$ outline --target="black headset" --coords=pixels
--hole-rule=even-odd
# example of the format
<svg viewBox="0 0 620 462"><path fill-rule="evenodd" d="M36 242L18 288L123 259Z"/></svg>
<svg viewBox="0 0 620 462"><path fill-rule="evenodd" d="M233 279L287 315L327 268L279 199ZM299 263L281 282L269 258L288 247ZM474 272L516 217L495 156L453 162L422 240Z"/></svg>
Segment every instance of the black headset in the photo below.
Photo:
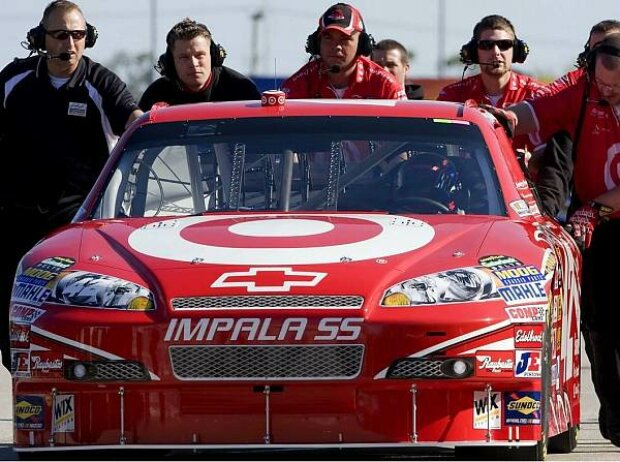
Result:
<svg viewBox="0 0 620 462"><path fill-rule="evenodd" d="M364 31L361 31L359 39L357 53L359 55L366 56L370 56L375 45L375 41L372 36ZM320 29L318 29L307 37L305 51L314 56L316 55L320 55Z"/></svg>
<svg viewBox="0 0 620 462"><path fill-rule="evenodd" d="M164 77L174 80L178 78L174 64L174 60L170 46L168 46L165 53L160 56L154 68ZM211 67L221 67L227 54L224 48L220 45L215 43L211 37L209 37L210 45Z"/></svg>
<svg viewBox="0 0 620 462"><path fill-rule="evenodd" d="M462 46L460 52L460 59L462 63L469 65L479 63L478 52L478 40L473 36L470 41ZM513 47L513 63L523 63L530 52L527 43L515 37Z"/></svg>
<svg viewBox="0 0 620 462"><path fill-rule="evenodd" d="M45 37L46 31L43 25L39 23L39 25L29 30L27 34L27 48L32 51L46 51L45 42ZM90 48L94 46L98 37L98 32L96 28L87 22L86 27L85 47Z"/></svg>
<svg viewBox="0 0 620 462"><path fill-rule="evenodd" d="M587 72L592 76L595 70L596 58L599 52L613 56L620 57L620 48L614 44L608 43L606 39L605 39L595 45L592 49L587 52L584 59Z"/></svg>

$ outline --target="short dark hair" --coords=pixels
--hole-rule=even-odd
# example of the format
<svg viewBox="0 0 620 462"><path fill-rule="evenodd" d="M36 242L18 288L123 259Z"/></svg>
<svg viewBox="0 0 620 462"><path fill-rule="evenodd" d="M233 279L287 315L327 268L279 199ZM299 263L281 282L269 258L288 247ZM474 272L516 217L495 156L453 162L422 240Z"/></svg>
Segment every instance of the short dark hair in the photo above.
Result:
<svg viewBox="0 0 620 462"><path fill-rule="evenodd" d="M613 33L605 37L605 39L598 43L593 49L596 53L597 58L600 58L600 62L607 70L614 71L620 69L620 33Z"/></svg>
<svg viewBox="0 0 620 462"><path fill-rule="evenodd" d="M45 23L51 15L55 11L59 10L66 13L72 11L77 10L84 18L84 14L78 5L68 0L54 0L45 7L42 18L40 24L45 24Z"/></svg>
<svg viewBox="0 0 620 462"><path fill-rule="evenodd" d="M488 30L503 30L512 34L515 39L516 35L515 29L512 23L506 18L500 15L488 15L481 19L475 26L473 32L473 39L479 40L481 35L483 31Z"/></svg>
<svg viewBox="0 0 620 462"><path fill-rule="evenodd" d="M590 31L589 37L596 33L606 33L611 31L616 30L620 32L620 21L610 19L601 21L593 26Z"/></svg>
<svg viewBox="0 0 620 462"><path fill-rule="evenodd" d="M166 40L167 45L171 50L177 40L190 40L199 36L202 36L212 41L212 34L206 25L205 25L187 17L181 21L174 25L167 35Z"/></svg>
<svg viewBox="0 0 620 462"><path fill-rule="evenodd" d="M409 64L409 58L407 49L399 42L395 40L391 39L384 39L375 44L374 49L383 51L387 51L395 49L399 50L401 54L401 60L405 65Z"/></svg>

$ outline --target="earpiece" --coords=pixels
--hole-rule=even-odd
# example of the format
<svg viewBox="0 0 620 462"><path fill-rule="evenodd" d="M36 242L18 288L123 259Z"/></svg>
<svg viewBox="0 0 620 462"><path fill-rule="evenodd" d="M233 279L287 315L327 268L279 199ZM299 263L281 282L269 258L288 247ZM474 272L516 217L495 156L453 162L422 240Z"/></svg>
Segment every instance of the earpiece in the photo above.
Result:
<svg viewBox="0 0 620 462"><path fill-rule="evenodd" d="M168 46L166 52L160 56L154 68L163 76L173 80L178 78L175 67L172 52ZM224 48L220 45L211 40L210 48L211 62L211 67L221 67L227 54Z"/></svg>
<svg viewBox="0 0 620 462"><path fill-rule="evenodd" d="M27 46L30 51L46 51L45 42L45 36L46 32L43 25L39 23L39 25L29 30L27 34ZM86 27L85 47L90 48L94 46L98 37L98 32L96 28L87 22Z"/></svg>
<svg viewBox="0 0 620 462"><path fill-rule="evenodd" d="M375 41L372 35L365 32L360 32L357 53L359 55L366 56L370 56L375 45ZM305 48L306 52L314 56L320 54L320 32L318 29L308 36L307 39Z"/></svg>
<svg viewBox="0 0 620 462"><path fill-rule="evenodd" d="M460 59L462 63L469 65L479 63L478 52L478 40L473 37L470 41L462 46L460 52ZM529 47L527 43L515 37L513 48L513 63L523 63L529 54Z"/></svg>

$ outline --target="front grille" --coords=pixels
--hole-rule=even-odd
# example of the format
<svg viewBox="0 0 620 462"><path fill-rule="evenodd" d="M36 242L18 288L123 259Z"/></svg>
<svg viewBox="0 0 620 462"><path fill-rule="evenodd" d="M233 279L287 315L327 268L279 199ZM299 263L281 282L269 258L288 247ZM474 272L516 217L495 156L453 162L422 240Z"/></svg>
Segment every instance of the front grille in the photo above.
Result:
<svg viewBox="0 0 620 462"><path fill-rule="evenodd" d="M394 361L388 370L385 378L396 379L418 378L425 379L444 379L465 378L473 375L473 359L468 357L450 358L445 358L438 359L404 358ZM453 368L456 362L461 363L456 372Z"/></svg>
<svg viewBox="0 0 620 462"><path fill-rule="evenodd" d="M192 297L176 298L172 299L172 306L174 310L244 309L276 309L280 308L293 309L299 308L308 309L323 309L327 308L352 309L363 307L364 299L360 296L316 296L308 295L270 296L260 295L258 296L214 296Z"/></svg>
<svg viewBox="0 0 620 462"><path fill-rule="evenodd" d="M201 346L171 346L169 350L174 373L180 380L252 380L263 379L296 380L352 379L360 373L363 359L364 345L358 344L350 345L284 345L280 346L260 345Z"/></svg>
<svg viewBox="0 0 620 462"><path fill-rule="evenodd" d="M69 380L92 381L139 381L150 380L150 376L143 364L135 361L113 360L115 361L66 361L65 368L65 377ZM77 363L84 366L87 374L83 377L76 377L74 374L74 368Z"/></svg>
<svg viewBox="0 0 620 462"><path fill-rule="evenodd" d="M394 363L387 373L387 378L409 378L413 377L428 378L442 378L447 376L441 371L442 360L401 360Z"/></svg>

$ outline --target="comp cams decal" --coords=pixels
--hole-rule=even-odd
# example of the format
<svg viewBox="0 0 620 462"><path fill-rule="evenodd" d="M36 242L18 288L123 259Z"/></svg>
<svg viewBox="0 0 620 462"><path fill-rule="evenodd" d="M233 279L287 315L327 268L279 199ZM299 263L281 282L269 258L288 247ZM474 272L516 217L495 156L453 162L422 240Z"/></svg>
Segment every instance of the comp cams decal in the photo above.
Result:
<svg viewBox="0 0 620 462"><path fill-rule="evenodd" d="M401 216L368 214L364 215L305 215L297 217L272 216L252 217L238 215L190 217L151 223L131 233L127 241L133 249L146 255L176 261L247 265L279 265L339 263L344 257L353 261L376 259L409 252L425 246L433 239L435 232L430 225L420 220Z"/></svg>

